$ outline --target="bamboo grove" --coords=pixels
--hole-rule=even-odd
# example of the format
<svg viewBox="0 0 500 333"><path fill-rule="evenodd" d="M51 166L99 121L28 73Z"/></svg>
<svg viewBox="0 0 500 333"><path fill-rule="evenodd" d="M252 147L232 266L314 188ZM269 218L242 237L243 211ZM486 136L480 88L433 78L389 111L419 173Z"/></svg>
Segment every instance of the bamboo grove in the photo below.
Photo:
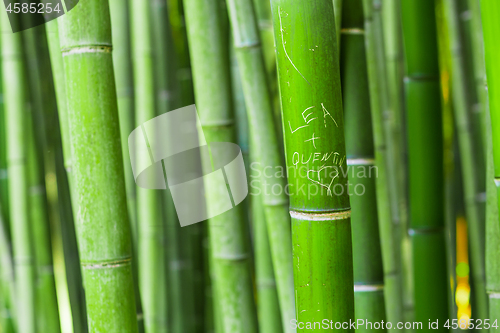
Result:
<svg viewBox="0 0 500 333"><path fill-rule="evenodd" d="M335 331L500 331L500 20L500 2L494 0L81 0L63 1L61 17L23 15L31 8L26 1L5 1L0 17L0 333L279 333ZM184 140L147 126L152 119L165 119L195 104L197 115L196 134L184 175L203 184L202 204L185 195L182 207L166 158L157 163L164 187L144 188L135 167L155 160L159 143L176 148ZM218 151L220 143L238 145L246 181L236 185L229 164L222 166L219 159L236 161L230 149ZM186 226L181 207L206 218ZM249 190L244 200L235 201L241 188ZM30 4L43 7L51 4L35 0Z"/></svg>

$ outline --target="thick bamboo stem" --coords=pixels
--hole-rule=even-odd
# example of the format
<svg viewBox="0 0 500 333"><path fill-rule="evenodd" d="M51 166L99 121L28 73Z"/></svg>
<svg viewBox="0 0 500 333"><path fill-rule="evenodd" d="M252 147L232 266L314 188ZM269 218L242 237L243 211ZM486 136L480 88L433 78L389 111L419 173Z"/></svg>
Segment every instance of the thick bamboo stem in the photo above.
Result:
<svg viewBox="0 0 500 333"><path fill-rule="evenodd" d="M306 322L319 322L324 317L336 323L354 321L354 302L350 208L347 190L346 159L338 50L336 38L333 1L303 1L299 3L285 0L272 1L278 64L278 74L281 98L290 201L290 212L292 219L296 312L299 332L307 330Z"/></svg>
<svg viewBox="0 0 500 333"><path fill-rule="evenodd" d="M86 296L89 332L137 332L137 324L131 262L131 235L128 216L116 97L111 49L111 28L108 1L86 0L67 13L60 22L60 43L64 61L65 79L71 147L78 208L77 223L77 235Z"/></svg>

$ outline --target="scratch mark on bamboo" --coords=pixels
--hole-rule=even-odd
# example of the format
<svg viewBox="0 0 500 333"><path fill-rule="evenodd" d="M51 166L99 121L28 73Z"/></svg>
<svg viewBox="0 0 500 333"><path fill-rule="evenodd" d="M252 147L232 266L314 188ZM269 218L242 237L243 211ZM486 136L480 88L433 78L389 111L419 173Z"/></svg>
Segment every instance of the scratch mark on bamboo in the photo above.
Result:
<svg viewBox="0 0 500 333"><path fill-rule="evenodd" d="M302 112L302 114L304 121L308 124L312 121L318 118L314 118L307 120L308 117L314 113L312 112L311 112L305 116L304 115L305 112L315 107L316 106L312 106L307 108Z"/></svg>
<svg viewBox="0 0 500 333"><path fill-rule="evenodd" d="M311 138L304 141L305 142L312 141L314 148L317 149L316 145L315 144L315 140L317 139L321 139L321 137L315 137L315 133L314 132Z"/></svg>
<svg viewBox="0 0 500 333"><path fill-rule="evenodd" d="M328 185L321 183L321 181L320 172L329 168L333 168L333 166L329 166L323 165L320 169L316 171L314 170L308 170L307 173L307 178L312 182L318 185L327 189L327 195L332 196L332 194L331 187L334 181L339 175L339 173L337 169L336 171L336 175L333 177ZM311 178L310 178L309 174L316 172L318 176L318 180L317 181Z"/></svg>
<svg viewBox="0 0 500 333"><path fill-rule="evenodd" d="M335 124L337 128L338 126L338 125L334 118L333 117L329 112L324 106L322 102L321 104L323 111L324 119L324 123L325 129L327 125L326 124L326 116L329 116Z"/></svg>
<svg viewBox="0 0 500 333"><path fill-rule="evenodd" d="M297 128L294 130L293 130L291 126L291 122L289 121L288 121L291 133L293 134L298 130L305 127L306 127L310 126L308 125L301 126Z"/></svg>
<svg viewBox="0 0 500 333"><path fill-rule="evenodd" d="M285 45L284 36L283 32L284 32L282 25L281 10L280 6L278 6L278 12L280 24L280 28L282 43L283 49L286 56L292 65L295 69L310 86L311 84L297 68L293 62L292 61L286 50Z"/></svg>

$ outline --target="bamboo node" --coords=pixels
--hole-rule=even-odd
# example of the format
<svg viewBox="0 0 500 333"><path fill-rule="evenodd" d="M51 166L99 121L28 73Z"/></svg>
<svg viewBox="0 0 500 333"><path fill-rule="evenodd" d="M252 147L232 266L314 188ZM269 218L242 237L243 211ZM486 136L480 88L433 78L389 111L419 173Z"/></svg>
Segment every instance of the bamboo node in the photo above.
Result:
<svg viewBox="0 0 500 333"><path fill-rule="evenodd" d="M115 268L123 266L130 265L132 260L131 256L126 258L122 259L113 261L96 263L88 263L82 262L81 264L82 268L87 269L85 270L102 269Z"/></svg>
<svg viewBox="0 0 500 333"><path fill-rule="evenodd" d="M355 284L354 287L354 292L371 292L380 291L384 289L384 285L369 285Z"/></svg>
<svg viewBox="0 0 500 333"><path fill-rule="evenodd" d="M319 221L345 220L351 217L351 210L335 212L321 213L309 213L293 211L289 211L292 218L300 220Z"/></svg>
<svg viewBox="0 0 500 333"><path fill-rule="evenodd" d="M341 34L361 35L365 34L365 30L364 29L356 28L342 28L340 32L341 32Z"/></svg>
<svg viewBox="0 0 500 333"><path fill-rule="evenodd" d="M488 292L489 298L492 299L500 299L500 292Z"/></svg>
<svg viewBox="0 0 500 333"><path fill-rule="evenodd" d="M252 41L248 42L243 42L235 44L235 49L253 48L261 46L261 45L260 41Z"/></svg>
<svg viewBox="0 0 500 333"><path fill-rule="evenodd" d="M359 165L375 165L375 159L373 158L354 158L352 159L347 159L347 161L346 161L348 166L354 165L358 166Z"/></svg>
<svg viewBox="0 0 500 333"><path fill-rule="evenodd" d="M87 45L72 47L67 49L63 49L62 52L62 57L75 54L94 53L112 53L112 46L110 45L106 45L102 44L104 45Z"/></svg>

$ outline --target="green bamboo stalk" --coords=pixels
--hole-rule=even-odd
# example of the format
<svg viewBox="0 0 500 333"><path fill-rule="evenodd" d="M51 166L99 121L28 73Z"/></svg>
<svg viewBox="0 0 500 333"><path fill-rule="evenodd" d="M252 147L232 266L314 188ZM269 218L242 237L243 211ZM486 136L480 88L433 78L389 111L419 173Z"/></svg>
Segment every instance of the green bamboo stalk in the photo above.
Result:
<svg viewBox="0 0 500 333"><path fill-rule="evenodd" d="M500 30L500 24L494 17L500 13L500 3L488 0L481 0L481 14L483 27L485 62L486 66L487 88L487 96L489 107L488 111L489 115L487 122L487 142L488 146L487 153L488 159L487 198L487 265L487 290L489 297L490 319L497 318L500 311L500 300L499 296L500 286L498 282L498 275L499 269L497 260L493 260L494 256L498 253L498 235L499 221L498 214L500 202L499 190L500 188L500 117L498 117L498 111L500 107L500 102L498 94L500 73L500 67L496 59L500 53L500 49L498 45L494 40ZM498 328L490 331L498 332Z"/></svg>
<svg viewBox="0 0 500 333"><path fill-rule="evenodd" d="M455 293L457 285L457 274L456 270L457 260L457 219L462 219L464 215L463 206L463 185L461 173L461 166L459 153L457 133L454 126L453 109L453 103L450 93L443 93L446 91L451 91L451 59L450 38L445 18L443 0L438 0L436 4L437 38L438 43L439 69L441 73L442 109L443 124L450 124L447 126L443 126L443 156L445 208L445 233L447 256L447 268L450 281L450 287L448 295L449 314L452 319L458 310L455 298ZM458 327L451 330L458 331Z"/></svg>
<svg viewBox="0 0 500 333"><path fill-rule="evenodd" d="M80 259L76 237L75 224L74 220L77 215L77 198L72 169L72 156L69 129L67 104L63 61L60 49L59 37L58 20L52 20L46 24L46 31L56 96L60 132L56 139L56 169L58 192L60 207L61 231L63 235L63 247L66 273L74 333L87 332L87 326L84 294L80 264Z"/></svg>
<svg viewBox="0 0 500 333"><path fill-rule="evenodd" d="M183 107L194 103L194 95L186 27L184 17L183 0L167 0L169 18L175 56L176 80L178 87L176 90L176 107ZM180 255L185 262L184 275L191 284L190 289L194 295L204 294L206 291L210 295L210 279L208 279L208 273L204 258L207 254L203 249L203 243L208 241L207 224L196 224L186 228L178 228L180 244ZM207 302L194 302L194 309L189 302L185 304L193 313L194 318L186 320L193 321L195 331L203 330L205 319L212 317L211 311L206 311L205 304L211 304L211 300L207 300Z"/></svg>
<svg viewBox="0 0 500 333"><path fill-rule="evenodd" d="M139 284L144 316L145 333L159 333L168 331L167 310L167 279L166 254L164 248L166 234L165 223L162 218L159 192L149 189L137 188L138 238L139 274ZM140 126L147 121L157 116L157 108L155 94L154 52L152 43L151 10L149 2L134 0L131 3L132 43L134 66L135 110L136 110L135 123ZM148 152L144 154L137 152L136 161L146 161L150 158ZM148 140L155 140L155 133Z"/></svg>
<svg viewBox="0 0 500 333"><path fill-rule="evenodd" d="M254 245L255 253L255 275L257 291L257 304L258 312L259 332L264 333L279 333L283 331L280 312L279 303L276 287L268 235L261 195L254 195L251 199L251 212L253 224Z"/></svg>
<svg viewBox="0 0 500 333"><path fill-rule="evenodd" d="M0 325L3 333L11 333L15 332L15 291L14 270L11 251L10 249L11 245L8 239L4 225L3 218L3 207L0 203L0 262L1 266L0 273L0 312L1 310L0 319Z"/></svg>
<svg viewBox="0 0 500 333"><path fill-rule="evenodd" d="M383 44L382 30L379 13L375 16L376 11L371 0L363 0L365 24L365 37L370 98L370 104L374 139L375 157L378 175L376 181L377 206L384 274L385 301L387 320L393 323L403 321L403 303L402 296L403 288L398 254L399 250L397 227L394 223L395 218L391 198L391 189L388 180L393 173L389 166L388 140L384 120L384 114L388 107L388 99L387 82L383 71L384 67L379 64L385 60L383 49L377 46Z"/></svg>
<svg viewBox="0 0 500 333"><path fill-rule="evenodd" d="M484 243L485 239L483 217L482 213L484 206L477 199L483 191L478 178L481 171L478 167L479 160L472 131L471 113L469 109L470 104L469 89L465 69L465 62L460 35L459 15L456 1L445 0L446 21L450 38L452 80L452 90L453 106L459 143L464 191L465 210L469 232L469 238L474 289L476 319L486 319L488 315L487 296L485 290L485 275L484 258L485 254Z"/></svg>
<svg viewBox="0 0 500 333"><path fill-rule="evenodd" d="M313 0L298 3L284 0L274 0L272 4L277 51L279 84L280 88L286 159L290 192L290 211L292 222L296 312L298 322L316 322L326 317L334 323L354 321L354 302L350 208L347 190L346 159L338 50L336 39L333 3ZM262 126L261 122L252 121L254 128ZM306 331L307 327L299 327L298 332Z"/></svg>
<svg viewBox="0 0 500 333"><path fill-rule="evenodd" d="M467 0L468 10L470 13L470 29L471 47L474 82L477 98L477 105L474 106L478 114L481 131L480 141L482 149L486 149L487 142L486 133L487 132L486 128L487 124L486 119L487 97L487 93L484 88L484 84L486 79L485 64L483 33L481 18L480 0Z"/></svg>
<svg viewBox="0 0 500 333"><path fill-rule="evenodd" d="M2 66L0 66L0 260L1 264L0 275L0 313L0 325L6 333L14 332L14 328L15 320L13 316L15 309L13 301L15 292L14 279L14 273L11 250L11 243L9 219L8 202L7 151L6 133L4 109L4 100L2 79Z"/></svg>
<svg viewBox="0 0 500 333"><path fill-rule="evenodd" d="M352 228L354 287L356 319L360 319L372 322L380 322L386 319L384 300L384 277L377 214L376 181L376 175L370 173L377 170L375 166L373 137L370 110L370 96L369 92L364 32L364 25L362 0L351 1L344 3L342 21L340 62L344 112L347 164L351 172L349 176L349 190L352 213L351 220ZM357 329L362 332L366 329Z"/></svg>
<svg viewBox="0 0 500 333"><path fill-rule="evenodd" d="M500 265L498 261L500 254L500 226L498 222L499 216L497 202L497 193L494 178L493 152L492 145L492 129L490 125L490 119L489 111L487 108L486 112L487 134L486 133L487 141L487 181L486 232L486 288L489 300L489 318L491 322L500 317ZM500 328L491 328L489 332L500 332Z"/></svg>
<svg viewBox="0 0 500 333"><path fill-rule="evenodd" d="M5 122L7 142L7 156L9 179L9 191L14 268L16 279L16 298L17 328L19 333L36 333L35 303L36 296L35 287L35 272L32 241L30 233L31 227L29 212L29 206L27 176L27 151L25 130L26 130L25 122L29 114L26 102L27 102L21 34L12 34L6 12L1 11L2 45L2 66L3 85L6 98L5 103Z"/></svg>
<svg viewBox="0 0 500 333"><path fill-rule="evenodd" d="M137 332L137 325L131 262L131 234L128 219L126 195L118 120L118 116L111 50L111 28L108 1L86 0L67 13L60 22L60 41L64 64L69 126L75 185L78 199L77 234L86 297L89 332Z"/></svg>
<svg viewBox="0 0 500 333"><path fill-rule="evenodd" d="M134 128L134 106L132 66L129 18L129 5L128 1L118 0L109 0L112 27L113 53L113 61L115 76L119 117L124 169L125 175L125 182L127 193L128 208L134 247L137 243L136 188L131 166L128 144L128 137Z"/></svg>
<svg viewBox="0 0 500 333"><path fill-rule="evenodd" d="M162 192L164 205L163 211L166 222L166 252L168 263L168 307L169 311L168 315L171 332L191 332L197 323L193 320L194 312L192 281L190 258L191 243L186 234L188 228L198 228L198 226L191 226L181 229L169 190ZM177 67L177 61L173 42L167 5L166 1L152 1L151 5L152 21L152 31L154 43L155 75L155 91L157 110L157 114L162 114L175 109L179 106L179 93L178 80L176 75Z"/></svg>
<svg viewBox="0 0 500 333"><path fill-rule="evenodd" d="M60 325L57 300L55 287L54 272L52 261L52 251L50 229L47 208L47 201L45 189L43 159L41 147L37 146L33 129L33 119L29 119L25 132L27 137L28 151L28 184L29 210L32 227L33 250L35 254L36 273L37 331L60 332Z"/></svg>
<svg viewBox="0 0 500 333"><path fill-rule="evenodd" d="M443 183L443 165L442 128L436 25L434 0L410 0L402 2L403 31L406 61L406 102L408 125L409 200L410 235L412 240L415 306L415 320L425 322L438 320L443 324L448 317L447 292L448 281L446 267L445 241L443 231L444 226ZM426 18L426 24L423 23L422 18Z"/></svg>
<svg viewBox="0 0 500 333"><path fill-rule="evenodd" d="M183 0L167 0L167 2L171 25L174 44L177 56L177 80L179 81L180 89L180 107L190 105L194 103L194 92L190 61L186 27L184 16Z"/></svg>
<svg viewBox="0 0 500 333"><path fill-rule="evenodd" d="M6 146L7 146L6 137L5 118L4 111L4 98L2 80L0 80L0 149L0 203L3 208L2 215L1 216L6 239L10 241L10 227L9 220L10 216L9 212L8 189L7 157L7 153ZM0 78L1 76L1 67L0 69Z"/></svg>
<svg viewBox="0 0 500 333"><path fill-rule="evenodd" d="M193 9L186 12L187 28L197 107L203 131L208 144L215 142L236 142L236 130L234 125L230 79L229 54L227 39L227 31L224 20L228 16L218 1L210 3L194 0L184 0L184 7ZM212 281L215 292L215 310L220 306L224 332L257 332L257 326L251 278L250 261L245 233L244 214L243 205L239 205L231 210L209 220L210 243L213 268L216 280ZM223 197L215 195L207 203L207 208L216 207ZM207 189L212 187L207 183Z"/></svg>
<svg viewBox="0 0 500 333"><path fill-rule="evenodd" d="M334 11L335 17L335 22L337 46L339 50L339 57L340 55L341 35L342 23L343 7L342 9L343 4L343 0L333 0Z"/></svg>
<svg viewBox="0 0 500 333"><path fill-rule="evenodd" d="M405 316L409 322L413 311L413 298L409 278L411 274L411 260L406 259L412 256L407 245L410 241L408 233L408 208L407 185L407 168L404 150L406 145L406 141L404 125L404 87L403 83L404 71L404 63L401 20L401 5L399 0L387 0L382 3L381 13L382 18L385 58L385 66L387 70L387 86L389 93L389 107L386 111L390 114L386 116L388 125L386 129L389 141L393 150L393 166L395 177L389 177L393 180L392 199L398 207L392 210L398 213L399 227L399 247L401 251L400 260L400 271L403 281L403 299Z"/></svg>
<svg viewBox="0 0 500 333"><path fill-rule="evenodd" d="M270 169L272 170L283 169L279 151L278 140L273 119L272 104L267 83L263 56L260 45L260 40L253 6L251 0L227 2L233 34L233 41L240 70L251 134L256 139L253 143L255 151L255 162L264 170ZM277 286L284 332L291 332L290 321L295 319L295 297L293 289L293 263L291 254L292 244L290 233L290 226L289 213L287 209L288 201L285 194L285 179L276 172L272 172L272 176L267 178L262 171L260 175L260 187L263 194L263 201L275 275ZM278 194L272 193L271 188L279 188ZM273 24L276 32L276 18L273 13Z"/></svg>
<svg viewBox="0 0 500 333"><path fill-rule="evenodd" d="M50 222L48 215L48 205L45 186L45 153L48 143L45 128L44 114L47 106L47 96L42 86L42 69L40 65L44 65L42 52L47 50L41 47L45 41L44 26L39 26L22 32L25 49L25 56L28 70L29 86L29 97L31 114L26 124L27 149L28 189L30 218L32 227L32 237L36 269L36 306L37 330L55 332L60 332L60 325L52 259L52 252ZM35 123L40 126L35 127Z"/></svg>
<svg viewBox="0 0 500 333"><path fill-rule="evenodd" d="M140 296L138 280L138 251L137 247L138 237L137 213L136 200L136 187L130 161L130 154L128 144L128 137L134 128L134 90L133 73L131 53L129 1L120 0L109 0L112 29L113 51L113 61L117 94L117 99L120 128L120 132L125 178L125 183L127 194L127 201L130 227L132 232L133 258L134 285L137 315L139 331L144 333L144 325L141 300Z"/></svg>
<svg viewBox="0 0 500 333"><path fill-rule="evenodd" d="M500 4L494 1L486 0L481 0L481 11L483 27L484 43L485 58L489 106L491 121L494 165L495 169L494 175L496 180L500 178L500 118L497 111L500 110L500 100L497 93L498 87L498 81L500 77L500 65L493 59L500 54L500 49L494 41L495 36L500 30L500 24L493 19L493 15L500 13ZM498 191L500 191L500 181L494 181ZM498 203L500 206L500 195Z"/></svg>

